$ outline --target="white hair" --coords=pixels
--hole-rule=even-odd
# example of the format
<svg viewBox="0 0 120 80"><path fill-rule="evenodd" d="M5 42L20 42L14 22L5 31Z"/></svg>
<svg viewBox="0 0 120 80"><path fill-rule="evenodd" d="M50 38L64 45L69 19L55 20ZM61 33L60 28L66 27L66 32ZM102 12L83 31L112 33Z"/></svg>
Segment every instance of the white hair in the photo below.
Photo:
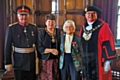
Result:
<svg viewBox="0 0 120 80"><path fill-rule="evenodd" d="M73 32L75 32L76 27L74 21L72 20L66 20L63 26L63 31L66 32L66 28L65 30L66 25L71 24L72 24L73 28L74 28Z"/></svg>

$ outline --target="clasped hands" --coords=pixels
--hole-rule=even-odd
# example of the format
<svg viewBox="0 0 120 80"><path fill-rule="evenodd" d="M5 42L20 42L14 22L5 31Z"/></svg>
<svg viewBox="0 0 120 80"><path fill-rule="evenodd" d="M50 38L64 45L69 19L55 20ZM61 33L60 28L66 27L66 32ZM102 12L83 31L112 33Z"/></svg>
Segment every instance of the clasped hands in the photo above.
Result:
<svg viewBox="0 0 120 80"><path fill-rule="evenodd" d="M47 54L48 53L52 53L54 55L58 55L58 53L59 53L57 49L52 49L46 48L48 49L45 49L44 53Z"/></svg>

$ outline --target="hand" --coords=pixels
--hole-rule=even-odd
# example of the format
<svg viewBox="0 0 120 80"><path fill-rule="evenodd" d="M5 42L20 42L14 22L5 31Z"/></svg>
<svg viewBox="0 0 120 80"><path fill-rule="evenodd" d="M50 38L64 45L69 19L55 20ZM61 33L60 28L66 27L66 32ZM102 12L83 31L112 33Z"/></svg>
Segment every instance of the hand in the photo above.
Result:
<svg viewBox="0 0 120 80"><path fill-rule="evenodd" d="M110 66L109 66L108 70L104 70L104 74L105 74L110 70Z"/></svg>
<svg viewBox="0 0 120 80"><path fill-rule="evenodd" d="M12 64L7 64L9 65L5 65L5 69L8 71L9 71L13 69Z"/></svg>
<svg viewBox="0 0 120 80"><path fill-rule="evenodd" d="M54 55L58 55L58 50L56 49L52 49L52 52L50 52Z"/></svg>
<svg viewBox="0 0 120 80"><path fill-rule="evenodd" d="M106 74L110 69L110 61L106 61L104 64L104 73Z"/></svg>

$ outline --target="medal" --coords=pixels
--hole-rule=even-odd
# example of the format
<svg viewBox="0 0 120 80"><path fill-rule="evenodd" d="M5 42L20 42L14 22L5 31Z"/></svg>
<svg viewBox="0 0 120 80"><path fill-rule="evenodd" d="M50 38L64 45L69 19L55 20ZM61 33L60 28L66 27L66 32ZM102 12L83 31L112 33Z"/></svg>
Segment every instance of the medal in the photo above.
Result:
<svg viewBox="0 0 120 80"><path fill-rule="evenodd" d="M82 37L87 41L90 40L91 37L87 34Z"/></svg>
<svg viewBox="0 0 120 80"><path fill-rule="evenodd" d="M75 62L75 66L78 67L79 65L79 61L76 60Z"/></svg>
<svg viewBox="0 0 120 80"><path fill-rule="evenodd" d="M54 44L55 40L54 37L52 37L52 41Z"/></svg>
<svg viewBox="0 0 120 80"><path fill-rule="evenodd" d="M27 31L25 26L24 31L25 34Z"/></svg>
<svg viewBox="0 0 120 80"><path fill-rule="evenodd" d="M35 44L31 45L34 47L32 48L35 48Z"/></svg>
<svg viewBox="0 0 120 80"><path fill-rule="evenodd" d="M54 44L55 41L56 29L52 35L45 27L46 32L51 36L52 39L51 40Z"/></svg>
<svg viewBox="0 0 120 80"><path fill-rule="evenodd" d="M34 32L32 31L31 30L31 35L34 36Z"/></svg>

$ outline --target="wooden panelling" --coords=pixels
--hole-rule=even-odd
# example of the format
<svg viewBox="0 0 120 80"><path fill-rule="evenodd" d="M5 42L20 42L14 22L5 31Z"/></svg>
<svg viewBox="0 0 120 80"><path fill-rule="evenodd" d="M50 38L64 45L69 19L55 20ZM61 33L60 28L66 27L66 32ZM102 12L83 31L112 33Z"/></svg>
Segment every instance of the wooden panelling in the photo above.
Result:
<svg viewBox="0 0 120 80"><path fill-rule="evenodd" d="M8 8L8 13L11 13L9 14L8 14L10 18L10 22L8 23L12 23L17 21L16 15L13 12L13 11L17 6L22 5L26 5L30 7L31 9L32 16L31 14L30 17L29 22L35 23L39 26L37 27L44 27L45 25L45 21L44 19L46 14L48 14L52 12L53 13L56 15L56 24L58 27L62 27L63 23L68 19L70 19L74 20L77 26L81 26L81 24L82 24L84 20L83 16L81 16L82 12L82 10L84 7L85 6L89 4L92 4L90 3L94 0L9 0L9 3L7 4L9 9ZM55 5L52 5L52 2L55 2ZM52 6L55 10L53 12L52 10Z"/></svg>
<svg viewBox="0 0 120 80"><path fill-rule="evenodd" d="M56 20L56 24L61 30L64 22L64 16L62 15L57 14L56 16L57 22Z"/></svg>
<svg viewBox="0 0 120 80"><path fill-rule="evenodd" d="M36 0L35 7L36 11L35 9L35 15L34 13L35 20L34 18L36 25L37 23L37 26L41 28L41 27L45 27L45 16L46 14L50 14L52 9L52 0Z"/></svg>
<svg viewBox="0 0 120 80"><path fill-rule="evenodd" d="M58 0L58 5L59 3L58 7L60 12L61 11L64 10L65 5L64 7L65 1L63 0Z"/></svg>
<svg viewBox="0 0 120 80"><path fill-rule="evenodd" d="M83 9L84 5L83 7L83 0L76 0L76 6L75 4L76 9Z"/></svg>
<svg viewBox="0 0 120 80"><path fill-rule="evenodd" d="M33 9L33 3L32 5L33 0L25 0L25 5L29 7L30 7L31 11L31 13ZM34 20L33 16L33 13L32 13L31 14L29 17L29 22L33 23L33 18Z"/></svg>
<svg viewBox="0 0 120 80"><path fill-rule="evenodd" d="M34 1L32 0L25 0L25 4L29 6L31 8L32 8L32 4L34 4L32 2Z"/></svg>
<svg viewBox="0 0 120 80"><path fill-rule="evenodd" d="M84 21L84 17L81 15L75 15L76 23L76 25L83 25Z"/></svg>
<svg viewBox="0 0 120 80"><path fill-rule="evenodd" d="M4 33L6 25L6 21L4 20L6 20L5 16L6 18L5 12L5 8L6 8L5 4L5 0L0 0L0 11L1 9L0 16L0 69L4 67L3 65L4 63L3 59L4 61L4 56L3 58L4 54L4 42L5 38L4 40L5 36L4 38L5 34L5 31Z"/></svg>
<svg viewBox="0 0 120 80"><path fill-rule="evenodd" d="M24 3L21 3L24 1L20 0L16 0L16 2L15 2L17 6L19 6Z"/></svg>
<svg viewBox="0 0 120 80"><path fill-rule="evenodd" d="M69 19L74 21L76 25L77 29L77 31L79 31L79 27L83 25L80 24L83 24L84 19L82 15L83 7L83 0L58 0L59 3L57 13L56 13L58 17L59 15L59 19L57 19L58 24L57 25L61 28L62 28L62 24L63 25L65 21Z"/></svg>
<svg viewBox="0 0 120 80"><path fill-rule="evenodd" d="M51 11L51 6L52 8L51 3L52 5L52 0L41 0L41 3L39 3L41 6L41 11Z"/></svg>
<svg viewBox="0 0 120 80"><path fill-rule="evenodd" d="M67 20L74 20L74 16L76 15L71 14L67 14L66 17Z"/></svg>
<svg viewBox="0 0 120 80"><path fill-rule="evenodd" d="M29 22L36 23L38 27L44 27L45 25L45 15L51 13L51 12L54 13L56 16L56 26L61 28L63 24L67 19L71 19L74 20L77 26L81 26L81 25L83 21L83 17L81 16L83 7L83 0L10 0L12 4L13 5L9 6L9 9L13 11L16 7L17 6L22 5L26 5L31 8L31 11L32 15L30 15L30 17ZM16 15L12 13L11 12L12 16L9 18L11 19L10 22L12 23L17 21ZM52 5L52 2L55 2L55 5ZM55 10L52 12L52 6ZM16 3L14 4L14 6L12 2Z"/></svg>
<svg viewBox="0 0 120 80"><path fill-rule="evenodd" d="M66 9L74 9L76 4L75 3L76 0L66 0Z"/></svg>

